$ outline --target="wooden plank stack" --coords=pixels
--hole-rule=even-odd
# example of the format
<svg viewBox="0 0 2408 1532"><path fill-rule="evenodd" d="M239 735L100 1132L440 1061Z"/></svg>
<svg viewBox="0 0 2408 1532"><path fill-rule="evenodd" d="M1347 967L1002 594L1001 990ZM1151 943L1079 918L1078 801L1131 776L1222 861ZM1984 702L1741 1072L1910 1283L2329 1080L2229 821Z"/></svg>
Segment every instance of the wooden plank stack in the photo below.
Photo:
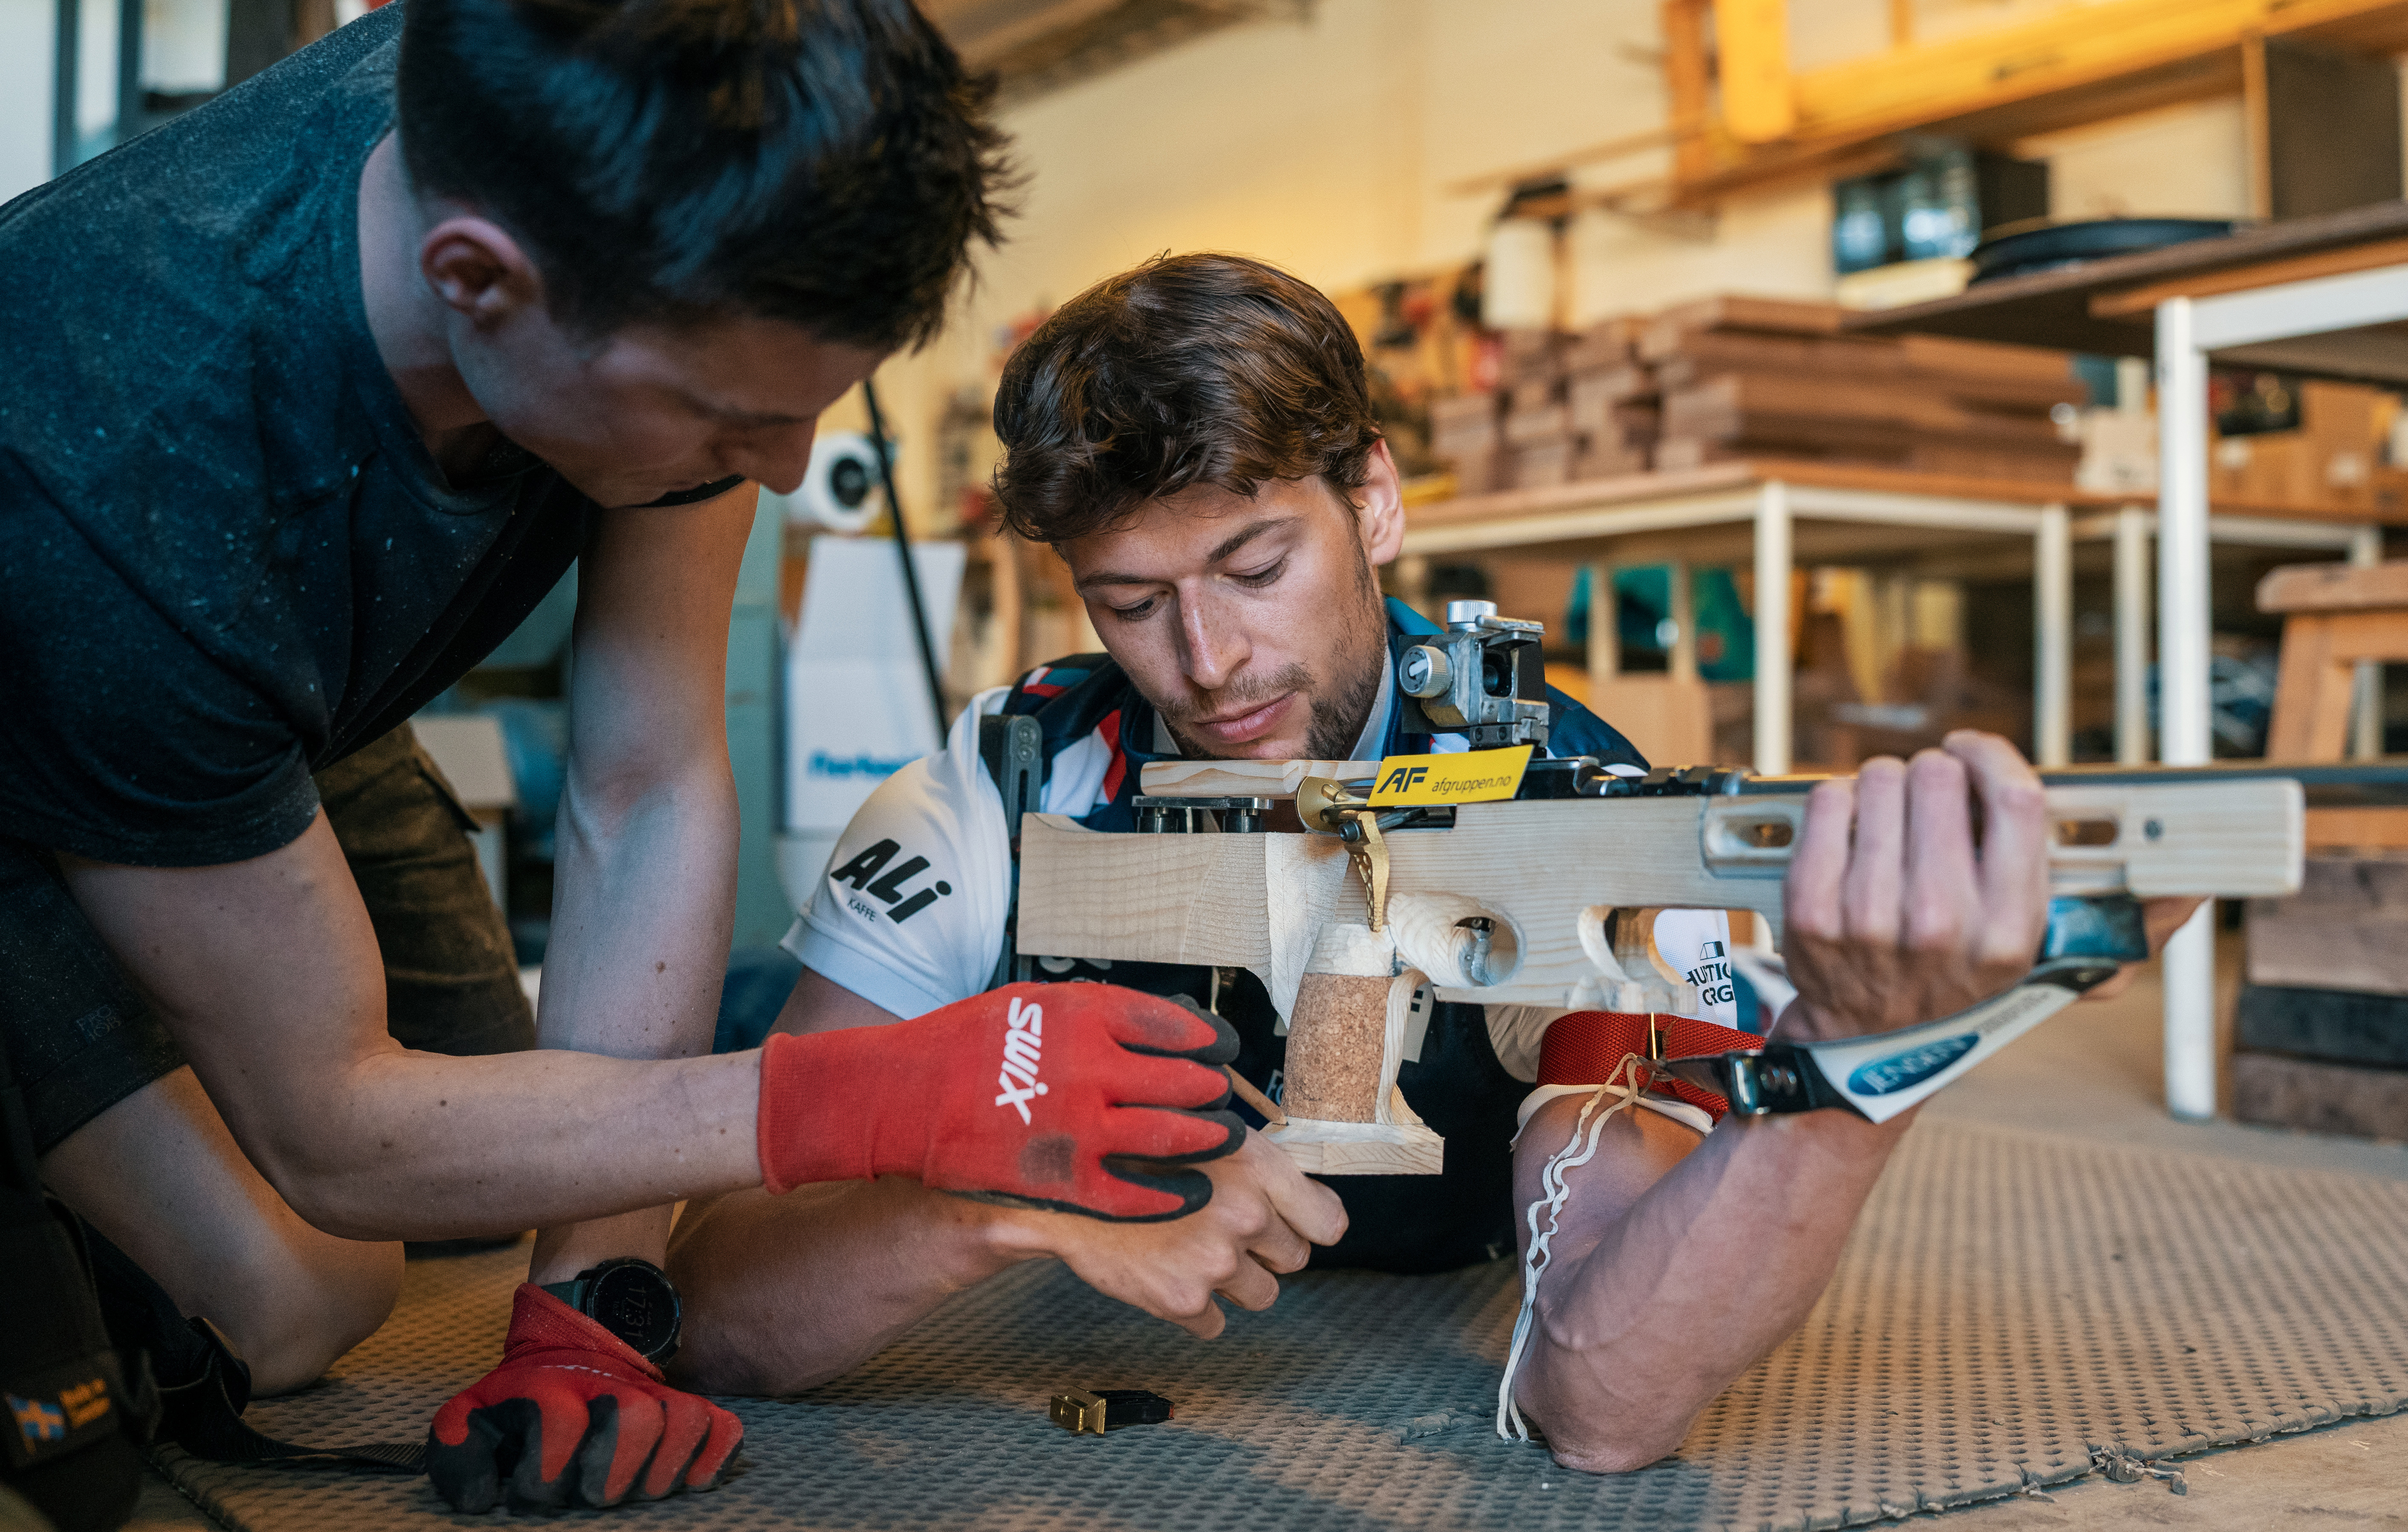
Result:
<svg viewBox="0 0 2408 1532"><path fill-rule="evenodd" d="M1927 337L1865 337L1840 334L1841 308L1822 304L1723 294L1647 316L1609 320L1578 336L1513 332L1502 338L1498 389L1434 403L1432 451L1455 465L1460 494L1527 488L1655 469L1676 470L1749 456L1872 464L1928 473L2070 484L2081 450L2062 437L2050 411L2086 398L2065 352Z"/></svg>
<svg viewBox="0 0 2408 1532"><path fill-rule="evenodd" d="M1626 318L1606 321L1575 336L1539 331L1508 331L1501 336L1498 388L1436 401L1431 406L1433 454L1455 465L1460 494L1548 486L1646 470L1656 424L1654 381L1634 358L1632 344L1638 322Z"/></svg>
<svg viewBox="0 0 2408 1532"><path fill-rule="evenodd" d="M1670 470L1749 456L1798 457L1877 464L1922 472L2070 484L2081 450L2062 439L2050 411L2086 398L2065 353L1929 337L1879 338L1840 335L1841 310L1834 306L1727 296L1684 305L1656 316L1639 340L1639 356L1653 368L1662 397L1662 431L1654 465Z"/></svg>
<svg viewBox="0 0 2408 1532"><path fill-rule="evenodd" d="M2300 894L2286 899L2251 900L2247 908L2248 966L2235 1015L2234 1115L2244 1122L2391 1140L2408 1140L2408 852L2397 852L2310 856Z"/></svg>
<svg viewBox="0 0 2408 1532"><path fill-rule="evenodd" d="M2310 848L2329 848L2306 859L2300 891L2288 898L2251 900L2247 907L2248 966L2235 1018L2234 1112L2242 1121L2396 1140L2408 1139L2408 810L2392 808L2310 809L2306 828ZM2270 759L2309 762L2339 760L2343 752L2355 660L2408 657L2408 560L2371 566L2304 565L2277 567L2260 580L2258 608L2284 616L2283 656L2269 737Z"/></svg>

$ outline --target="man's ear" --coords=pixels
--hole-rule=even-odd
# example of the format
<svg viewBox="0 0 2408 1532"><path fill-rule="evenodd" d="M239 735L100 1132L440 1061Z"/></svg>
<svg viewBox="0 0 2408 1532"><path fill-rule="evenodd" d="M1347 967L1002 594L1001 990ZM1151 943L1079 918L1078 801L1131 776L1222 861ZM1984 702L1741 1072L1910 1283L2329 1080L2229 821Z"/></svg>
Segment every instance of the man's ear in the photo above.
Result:
<svg viewBox="0 0 2408 1532"><path fill-rule="evenodd" d="M419 251L420 268L428 284L444 302L480 329L490 329L531 308L541 310L545 297L541 275L522 247L496 224L475 215L460 214L441 220L425 236Z"/></svg>
<svg viewBox="0 0 2408 1532"><path fill-rule="evenodd" d="M1367 460L1367 480L1354 493L1359 506L1358 518L1359 529L1369 563L1375 567L1383 566L1398 557L1405 529L1405 523L1399 477L1387 442L1383 439L1375 442Z"/></svg>

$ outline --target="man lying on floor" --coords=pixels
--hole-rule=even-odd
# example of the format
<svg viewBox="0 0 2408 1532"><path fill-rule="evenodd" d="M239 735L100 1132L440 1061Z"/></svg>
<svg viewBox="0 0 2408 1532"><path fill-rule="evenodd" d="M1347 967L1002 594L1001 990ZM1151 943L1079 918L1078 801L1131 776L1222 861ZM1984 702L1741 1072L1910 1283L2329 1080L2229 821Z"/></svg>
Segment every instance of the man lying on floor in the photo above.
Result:
<svg viewBox="0 0 2408 1532"><path fill-rule="evenodd" d="M995 413L1008 457L996 483L1012 528L1060 551L1109 652L1053 663L976 700L942 753L897 771L853 819L809 909L786 940L806 969L778 1024L794 1031L894 1024L988 989L1006 952L1010 866L1001 796L980 748L980 715L1030 713L1041 725L1048 766L1041 808L1101 830L1131 830L1141 764L1169 757L1370 759L1463 744L1401 733L1394 652L1432 625L1380 595L1374 567L1397 556L1403 527L1397 469L1369 408L1364 359L1345 322L1321 294L1273 268L1232 256L1160 259L1096 286L1056 313L1011 358ZM785 1394L838 1375L872 1355L952 1294L1030 1257L1056 1256L1097 1289L1209 1338L1224 1326L1215 1294L1254 1310L1273 1302L1279 1274L1313 1263L1429 1272L1502 1255L1595 1082L1598 1015L1441 1003L1398 1080L1410 1106L1446 1139L1443 1175L1309 1179L1258 1137L1210 1167L1210 1204L1175 1221L1117 1224L943 1196L899 1178L729 1196L689 1208L674 1237L670 1267L690 1305L681 1372L705 1390ZM1564 1464L1596 1471L1634 1468L1670 1453L1711 1398L1799 1323L1828 1280L1846 1233L1912 1115L1878 1126L1840 1110L1716 1124L1698 1105L1653 1095L1609 1124L1601 1151L1572 1178L1517 1396ZM1906 764L1888 758L1816 790L1788 882L1784 951L1800 994L1777 1029L1789 1039L1879 1031L1953 1012L2020 979L2041 939L2046 902L2046 834L2038 779L2003 739L1966 733ZM1238 1070L1276 1099L1286 1042L1263 986L1245 970L1043 960L1054 979L1096 979L1215 1006L1241 1037ZM1629 742L1562 694L1552 694L1551 752L1643 766ZM1988 821L1978 852L1969 826L1969 786ZM1718 937L1718 913L1689 922Z"/></svg>

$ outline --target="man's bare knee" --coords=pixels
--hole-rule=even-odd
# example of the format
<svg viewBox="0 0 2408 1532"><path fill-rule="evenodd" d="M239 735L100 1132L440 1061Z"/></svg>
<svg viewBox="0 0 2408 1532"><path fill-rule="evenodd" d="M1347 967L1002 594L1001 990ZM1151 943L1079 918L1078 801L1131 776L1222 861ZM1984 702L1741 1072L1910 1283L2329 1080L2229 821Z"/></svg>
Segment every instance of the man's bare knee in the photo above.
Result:
<svg viewBox="0 0 2408 1532"><path fill-rule="evenodd" d="M304 1385L382 1323L397 1297L403 1256L399 1245L345 1240L312 1227L293 1211L243 1155L189 1068L179 1068L115 1104L53 1147L39 1165L46 1184L167 1291L181 1314L205 1317L225 1333L252 1367L254 1392L275 1393Z"/></svg>
<svg viewBox="0 0 2408 1532"><path fill-rule="evenodd" d="M248 1269L220 1274L216 1288L233 1300L227 1311L207 1316L223 1331L251 1368L253 1393L265 1396L301 1387L321 1377L331 1364L380 1327L397 1300L404 1266L401 1245L341 1240L311 1231L316 1240L269 1253Z"/></svg>

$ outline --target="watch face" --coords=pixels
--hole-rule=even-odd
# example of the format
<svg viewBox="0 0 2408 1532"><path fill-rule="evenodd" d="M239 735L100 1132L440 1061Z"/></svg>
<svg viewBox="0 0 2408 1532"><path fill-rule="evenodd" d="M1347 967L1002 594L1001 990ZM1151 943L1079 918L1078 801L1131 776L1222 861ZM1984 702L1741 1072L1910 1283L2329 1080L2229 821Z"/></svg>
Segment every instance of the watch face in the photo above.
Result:
<svg viewBox="0 0 2408 1532"><path fill-rule="evenodd" d="M588 1314L648 1360L661 1362L676 1352L681 1312L677 1293L665 1275L647 1262L633 1261L607 1266L594 1277L587 1299Z"/></svg>

